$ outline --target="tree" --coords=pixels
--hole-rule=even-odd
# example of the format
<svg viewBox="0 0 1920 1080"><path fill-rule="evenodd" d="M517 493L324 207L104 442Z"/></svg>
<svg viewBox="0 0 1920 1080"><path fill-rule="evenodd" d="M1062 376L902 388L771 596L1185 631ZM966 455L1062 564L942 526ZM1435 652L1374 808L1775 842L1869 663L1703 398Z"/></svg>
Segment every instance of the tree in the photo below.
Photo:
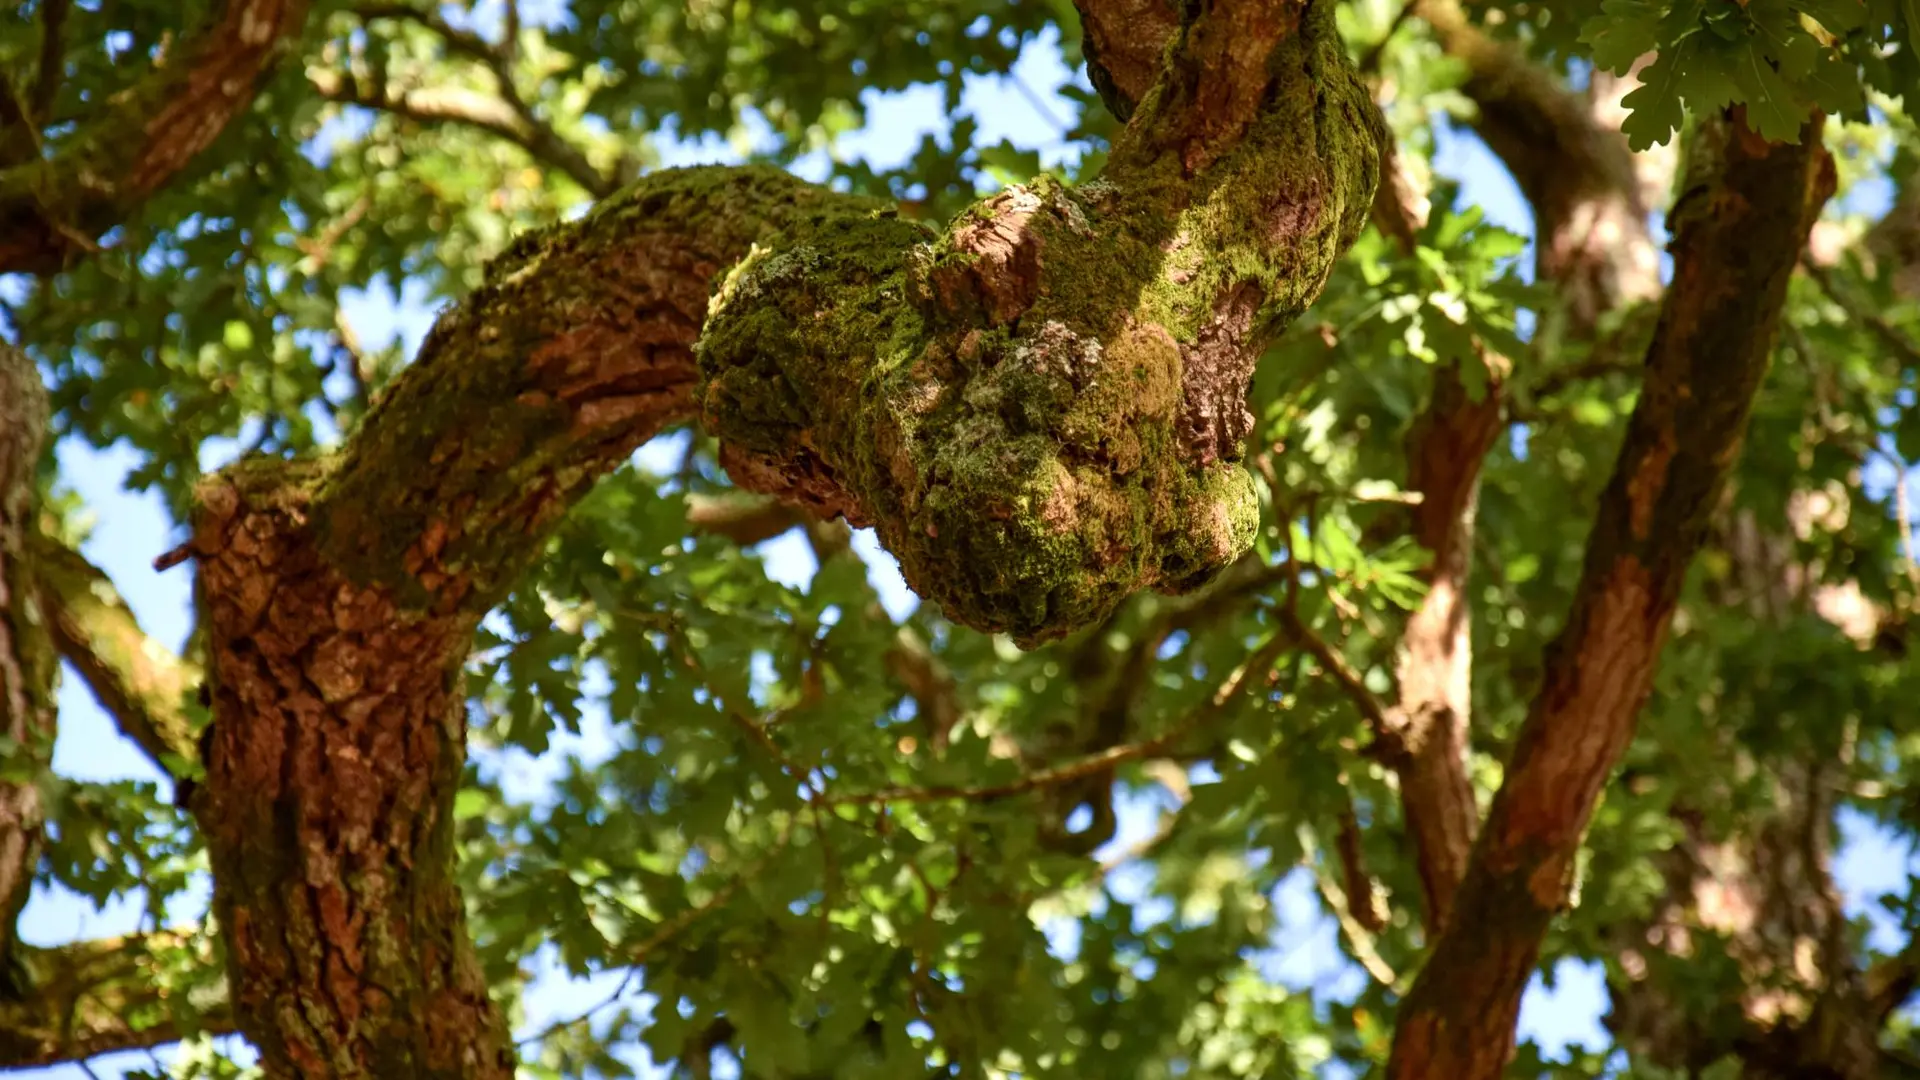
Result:
<svg viewBox="0 0 1920 1080"><path fill-rule="evenodd" d="M114 6L31 0L0 20L0 251L9 339L0 342L0 1065L42 1064L239 1032L272 1077L616 1075L637 1046L684 1076L1273 1076L1360 1069L1392 1076L1897 1076L1920 1067L1907 1001L1920 974L1906 892L1871 937L1831 865L1841 818L1908 836L1916 569L1905 462L1920 455L1920 311L1911 304L1908 11L1888 0L1491 5L1437 0L915 0L894 4L430 4L240 0ZM1054 166L960 118L897 170L809 155L858 126L873 92L940 83L951 115L966 81L1053 47L1088 77ZM155 570L195 575L196 630L178 655L150 640L84 547L88 523L50 447L125 444L186 535ZM1549 1062L1514 1027L1529 978L1569 958L1602 966L1614 1044ZM59 658L165 777L106 784L53 775ZM1335 994L1271 979L1277 891L1310 882L1364 988ZM1531 207L1531 246L1459 200L1432 160L1448 115L1470 123ZM147 900L143 932L106 940L30 944L14 923L35 884ZM343 305L378 281L447 302L416 355L363 347ZM529 1031L522 983L538 950L618 982L601 1008ZM758 130L753 164L661 169L667 139ZM870 527L922 603L903 615L884 605L846 526ZM816 568L802 585L769 574L768 540L803 535ZM529 800L500 775L509 749L543 756L551 785ZM551 740L587 725L608 731L606 752L570 758ZM1891 176L1900 196L1873 222L1859 205ZM228 1076L232 1062L196 1051L176 1071ZM210 877L211 910L173 922Z"/></svg>

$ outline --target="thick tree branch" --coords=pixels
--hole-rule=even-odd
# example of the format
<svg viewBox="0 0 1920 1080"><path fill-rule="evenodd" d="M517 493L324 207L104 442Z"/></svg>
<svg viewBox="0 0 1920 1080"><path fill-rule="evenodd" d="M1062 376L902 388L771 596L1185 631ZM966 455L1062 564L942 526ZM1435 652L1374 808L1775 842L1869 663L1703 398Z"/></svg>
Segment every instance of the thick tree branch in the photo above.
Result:
<svg viewBox="0 0 1920 1080"><path fill-rule="evenodd" d="M225 0L208 26L182 40L141 83L110 100L102 114L87 119L78 133L63 139L56 155L0 170L0 272L44 272L58 269L175 176L249 106L258 85L304 22L309 0Z"/></svg>
<svg viewBox="0 0 1920 1080"><path fill-rule="evenodd" d="M32 537L39 597L54 641L62 655L86 681L102 707L163 772L175 774L181 762L194 762L198 756L192 722L186 708L187 696L200 680L200 672L144 633L107 575L71 548L39 530Z"/></svg>
<svg viewBox="0 0 1920 1080"><path fill-rule="evenodd" d="M1832 167L1820 145L1820 123L1812 120L1795 146L1769 145L1748 131L1739 115L1706 122L1694 150L1690 189L1673 211L1675 275L1648 358L1646 383L1596 520L1566 628L1549 651L1547 669L1457 897L1457 918L1442 935L1402 1009L1388 1072L1395 1079L1478 1080L1500 1076L1510 1052L1519 1000L1549 921L1564 902L1577 849L1606 777L1629 742L1688 567L1706 535L1709 512L1736 457L1750 407L1764 373L1787 284L1814 217L1834 186Z"/></svg>
<svg viewBox="0 0 1920 1080"><path fill-rule="evenodd" d="M193 970L216 971L211 943L194 933L165 931L142 935L77 943L49 949L25 948L19 960L34 982L35 994L21 1001L0 1001L0 1069L29 1068L83 1060L101 1054L158 1047L198 1033L225 1035L236 1030L217 977L194 984Z"/></svg>
<svg viewBox="0 0 1920 1080"><path fill-rule="evenodd" d="M37 992L19 965L16 919L29 897L42 846L45 810L38 780L51 755L56 719L54 695L57 664L33 588L33 555L28 538L35 529L35 477L47 423L47 398L37 369L24 354L0 340L0 736L4 736L6 777L0 780L0 1001L31 997Z"/></svg>
<svg viewBox="0 0 1920 1080"><path fill-rule="evenodd" d="M1240 554L1257 511L1250 480L1237 466L1247 378L1263 344L1317 294L1333 261L1357 235L1372 197L1380 121L1350 70L1326 0L1221 0L1196 16L1099 185L1074 193L1048 182L994 196L940 237L877 207L762 168L660 173L571 224L516 242L473 296L440 319L419 355L334 459L309 464L247 459L201 485L191 552L198 561L214 714L193 809L208 842L237 1018L273 1073L321 1078L400 1068L477 1078L509 1076L512 1054L471 952L451 865L452 802L465 755L459 671L477 618L518 578L566 508L645 439L701 404L738 485L878 522L912 584L976 625L1009 625L1033 638L1097 617L1142 584L1191 589ZM707 311L712 286L728 268L721 312Z"/></svg>
<svg viewBox="0 0 1920 1080"><path fill-rule="evenodd" d="M1120 121L1126 122L1159 75L1165 46L1181 26L1181 12L1175 0L1074 0L1082 21L1083 45L1089 77L1108 108Z"/></svg>

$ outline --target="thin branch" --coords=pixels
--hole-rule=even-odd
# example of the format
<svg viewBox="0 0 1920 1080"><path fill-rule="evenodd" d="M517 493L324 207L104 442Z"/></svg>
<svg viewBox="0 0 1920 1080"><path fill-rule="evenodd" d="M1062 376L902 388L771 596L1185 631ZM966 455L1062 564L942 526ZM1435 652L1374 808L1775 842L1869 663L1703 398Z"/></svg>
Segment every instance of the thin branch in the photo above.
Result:
<svg viewBox="0 0 1920 1080"><path fill-rule="evenodd" d="M152 1048L195 1034L226 1035L237 1029L219 980L219 967L210 940L194 929L182 929L22 950L21 963L32 975L36 992L19 1001L0 1001L0 1069L31 1068L80 1061L103 1054ZM189 948L206 975L201 984L162 986L156 978L160 953ZM166 970L180 970L175 960L164 960Z"/></svg>
<svg viewBox="0 0 1920 1080"><path fill-rule="evenodd" d="M1849 318L1867 327L1908 367L1920 367L1920 347L1876 310L1846 295L1834 279L1830 271L1811 258L1802 257L1799 269L1815 282L1829 299L1843 310Z"/></svg>
<svg viewBox="0 0 1920 1080"><path fill-rule="evenodd" d="M1008 783L975 787L945 786L887 788L875 791L826 795L825 805L877 805L897 802L992 801L1068 784L1106 773L1124 763L1164 754L1191 733L1219 715L1232 703L1251 679L1270 671L1276 659L1293 640L1288 633L1275 633L1227 677L1207 703L1162 734L1148 740L1116 746L1053 768L1036 771Z"/></svg>
<svg viewBox="0 0 1920 1080"><path fill-rule="evenodd" d="M558 133L519 92L513 71L518 12L509 4L512 19L507 40L497 47L477 34L450 24L436 12L423 10L406 3L375 3L359 5L352 10L365 21L388 19L415 23L440 37L451 51L479 62L493 78L497 87L498 101L513 118L511 122L486 127L510 139L537 160L557 168L598 199L608 197L618 189L623 167L617 166L611 177L593 166L583 151Z"/></svg>
<svg viewBox="0 0 1920 1080"><path fill-rule="evenodd" d="M1337 822L1336 851L1340 862L1343 887L1347 895L1349 913L1360 926L1371 932L1378 932L1385 923L1385 913L1381 910L1374 881L1365 864L1360 824L1353 806L1351 793L1343 776L1342 785L1346 800Z"/></svg>
<svg viewBox="0 0 1920 1080"><path fill-rule="evenodd" d="M70 0L43 0L41 13L42 35L35 81L28 103L35 123L43 123L52 115L54 103L63 79L64 25L70 6Z"/></svg>
<svg viewBox="0 0 1920 1080"><path fill-rule="evenodd" d="M1389 759L1405 752L1398 729L1391 720L1384 704L1366 686L1362 675L1320 635L1305 623L1295 610L1282 608L1281 617L1289 632L1307 651L1350 699L1374 733L1375 741L1372 751L1375 756Z"/></svg>
<svg viewBox="0 0 1920 1080"><path fill-rule="evenodd" d="M1312 872L1318 889L1329 911L1333 913L1348 943L1349 950L1353 957L1376 982L1398 994L1406 991L1400 976L1378 953L1373 930L1353 914L1354 898L1322 870L1314 854L1312 839L1303 828L1301 837L1306 850L1305 859Z"/></svg>

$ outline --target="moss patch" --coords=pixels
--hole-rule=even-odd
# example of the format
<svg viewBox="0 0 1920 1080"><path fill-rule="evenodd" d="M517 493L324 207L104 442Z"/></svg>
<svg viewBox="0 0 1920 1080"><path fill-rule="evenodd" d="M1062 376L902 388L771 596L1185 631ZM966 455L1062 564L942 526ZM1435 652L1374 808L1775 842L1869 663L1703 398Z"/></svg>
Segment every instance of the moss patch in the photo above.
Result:
<svg viewBox="0 0 1920 1080"><path fill-rule="evenodd" d="M1259 520L1253 482L1238 465L1246 384L1259 351L1319 293L1334 262L1363 227L1377 174L1380 123L1322 9L1274 51L1265 104L1234 145L1191 175L1182 154L1153 142L1154 124L1174 130L1174 95L1150 93L1103 179L1075 190L1048 178L986 198L938 234L885 212L830 205L776 235L728 277L700 339L701 406L710 429L727 444L734 480L874 524L912 587L957 622L1032 645L1090 624L1141 587L1176 592L1200 586L1249 547Z"/></svg>

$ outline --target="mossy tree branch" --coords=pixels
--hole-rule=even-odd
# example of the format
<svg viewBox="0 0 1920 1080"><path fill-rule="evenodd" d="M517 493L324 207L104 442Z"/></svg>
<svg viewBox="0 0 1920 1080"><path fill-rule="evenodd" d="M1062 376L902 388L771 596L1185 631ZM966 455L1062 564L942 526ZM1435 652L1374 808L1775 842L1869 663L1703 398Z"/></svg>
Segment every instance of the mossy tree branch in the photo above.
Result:
<svg viewBox="0 0 1920 1080"><path fill-rule="evenodd" d="M0 272L46 272L59 269L173 178L251 104L256 89L305 22L310 0L225 0L205 27L182 38L140 83L110 100L98 115L84 119L78 132L61 140L56 153L0 170Z"/></svg>
<svg viewBox="0 0 1920 1080"><path fill-rule="evenodd" d="M48 617L48 628L59 651L89 685L103 709L164 773L175 773L180 763L198 759L193 721L187 709L188 696L201 679L197 669L146 635L107 575L78 552L41 530L31 536L40 604Z"/></svg>
<svg viewBox="0 0 1920 1080"><path fill-rule="evenodd" d="M1075 190L1045 181L988 199L940 235L887 214L844 213L812 220L736 270L700 340L703 411L738 485L799 497L824 512L875 525L915 591L941 602L948 618L1032 645L1093 623L1142 587L1180 593L1208 580L1247 548L1258 512L1250 479L1237 465L1251 421L1243 400L1261 348L1316 296L1333 263L1363 227L1377 176L1382 129L1332 26L1330 5L1250 2L1201 5L1169 47L1166 71L1134 111L1099 182Z"/></svg>
<svg viewBox="0 0 1920 1080"><path fill-rule="evenodd" d="M193 807L208 843L237 1019L272 1070L289 1075L510 1076L512 1055L473 958L451 869L451 807L465 752L458 674L477 618L519 577L565 509L663 426L703 412L739 485L878 525L915 585L964 621L1038 640L1099 617L1135 588L1197 586L1246 546L1257 507L1238 463L1247 379L1263 345L1311 300L1364 221L1375 181L1381 125L1334 33L1328 0L1221 0L1196 6L1096 186L1071 191L1049 181L1001 193L937 235L873 202L836 194L770 169L694 169L650 176L580 221L524 238L491 267L482 288L438 321L419 355L336 457L315 463L245 461L202 484L194 536L215 718ZM707 302L724 274L721 309Z"/></svg>
<svg viewBox="0 0 1920 1080"><path fill-rule="evenodd" d="M1459 916L1445 929L1401 1010L1388 1075L1397 1079L1490 1080L1501 1075L1512 1047L1519 1001L1548 924L1566 899L1576 853L1603 784L1630 740L1689 565L1706 537L1710 511L1736 459L1752 403L1766 368L1786 288L1812 223L1835 183L1816 117L1794 145L1772 145L1750 132L1738 112L1704 122L1692 151L1688 189L1673 212L1675 273L1648 356L1646 382L1595 522L1567 626L1549 650L1544 680L1523 726L1455 903Z"/></svg>

